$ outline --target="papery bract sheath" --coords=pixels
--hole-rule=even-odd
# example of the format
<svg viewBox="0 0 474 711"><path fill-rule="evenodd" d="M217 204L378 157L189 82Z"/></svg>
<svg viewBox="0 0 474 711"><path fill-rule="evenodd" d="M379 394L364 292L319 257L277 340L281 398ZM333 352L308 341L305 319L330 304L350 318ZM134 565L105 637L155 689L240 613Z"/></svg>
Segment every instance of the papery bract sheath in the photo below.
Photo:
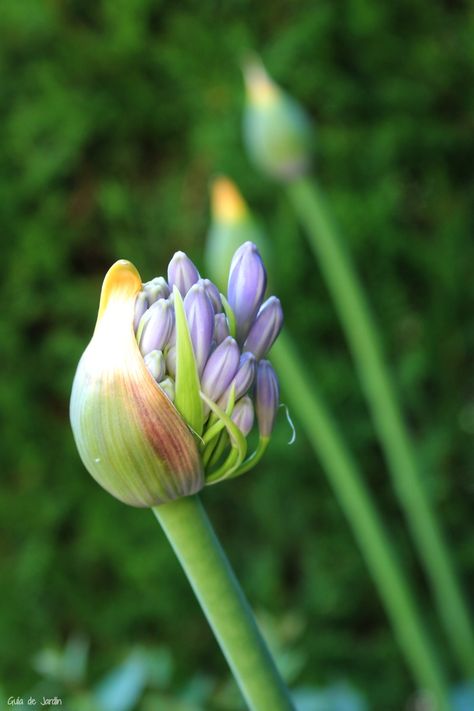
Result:
<svg viewBox="0 0 474 711"><path fill-rule="evenodd" d="M150 374L138 347L133 328L135 300L142 287L140 275L130 262L121 260L113 265L104 279L98 317L93 337L81 359L74 379L70 408L70 415L74 438L84 465L97 482L118 499L133 506L149 507L200 491L204 484L202 466L196 443L187 425L169 399Z"/></svg>

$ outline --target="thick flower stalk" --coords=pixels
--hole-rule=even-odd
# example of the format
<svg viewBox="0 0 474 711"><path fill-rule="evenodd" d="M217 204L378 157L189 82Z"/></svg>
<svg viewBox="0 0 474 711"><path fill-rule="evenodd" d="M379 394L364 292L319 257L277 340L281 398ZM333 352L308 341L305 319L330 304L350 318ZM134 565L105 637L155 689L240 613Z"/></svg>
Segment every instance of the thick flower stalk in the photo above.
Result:
<svg viewBox="0 0 474 711"><path fill-rule="evenodd" d="M201 278L196 267L183 252L176 253L169 264L167 278L157 277L143 284L135 267L124 260L115 263L105 277L96 328L93 337L80 362L74 383L71 404L71 421L78 449L86 468L101 485L119 499L131 505L151 507L198 491L206 484L237 476L255 465L267 446L279 404L277 375L265 357L280 332L284 316L280 302L274 295L265 300L266 270L256 246L248 241L236 251L231 264L227 296L222 295L210 280ZM247 438L256 419L260 440L255 451L248 456Z"/></svg>

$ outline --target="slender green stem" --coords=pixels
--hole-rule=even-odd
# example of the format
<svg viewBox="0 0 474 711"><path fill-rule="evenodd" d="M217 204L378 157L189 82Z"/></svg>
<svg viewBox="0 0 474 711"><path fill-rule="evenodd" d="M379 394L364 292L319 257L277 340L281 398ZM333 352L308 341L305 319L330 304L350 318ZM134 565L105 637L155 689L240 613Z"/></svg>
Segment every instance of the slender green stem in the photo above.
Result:
<svg viewBox="0 0 474 711"><path fill-rule="evenodd" d="M415 453L406 429L388 371L385 365L373 320L360 283L330 219L318 188L307 179L301 179L289 185L289 194L297 213L307 232L312 249L321 266L347 336L359 374L390 469L395 490L405 514L421 559L431 584L439 616L443 623L452 647L468 679L474 675L474 635L469 613L451 563L448 549L422 482Z"/></svg>
<svg viewBox="0 0 474 711"><path fill-rule="evenodd" d="M253 711L293 711L293 705L255 622L254 617L233 571L198 498L194 496L180 499L153 509L154 513L164 530L189 580L249 707Z"/></svg>
<svg viewBox="0 0 474 711"><path fill-rule="evenodd" d="M276 364L286 398L305 429L309 440L316 454L320 459L341 506L351 526L363 556L374 580L403 652L419 687L429 689L436 697L439 711L450 709L445 679L422 621L421 613L380 518L377 513L375 504L322 399L304 374L305 368L294 351L289 338L282 334L272 350L272 359Z"/></svg>

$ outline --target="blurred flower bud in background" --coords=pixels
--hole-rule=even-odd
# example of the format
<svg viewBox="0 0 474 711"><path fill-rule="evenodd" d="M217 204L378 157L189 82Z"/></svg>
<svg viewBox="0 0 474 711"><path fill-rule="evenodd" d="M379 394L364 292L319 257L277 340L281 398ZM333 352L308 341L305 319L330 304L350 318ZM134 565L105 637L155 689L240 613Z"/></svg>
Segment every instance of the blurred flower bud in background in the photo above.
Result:
<svg viewBox="0 0 474 711"><path fill-rule="evenodd" d="M272 178L283 181L291 181L307 173L311 165L313 134L311 122L303 108L271 79L258 57L252 57L244 63L244 77L246 89L246 100L243 125L244 141L250 158L261 171Z"/></svg>

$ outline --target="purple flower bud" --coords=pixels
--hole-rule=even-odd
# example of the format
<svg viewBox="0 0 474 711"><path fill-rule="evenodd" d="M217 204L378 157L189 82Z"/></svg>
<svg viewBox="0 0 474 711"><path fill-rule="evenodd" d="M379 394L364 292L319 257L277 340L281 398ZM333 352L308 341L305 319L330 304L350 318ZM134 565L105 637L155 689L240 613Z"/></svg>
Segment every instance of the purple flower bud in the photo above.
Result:
<svg viewBox="0 0 474 711"><path fill-rule="evenodd" d="M257 417L260 435L263 437L270 437L273 428L279 404L279 385L277 376L270 362L266 360L262 360L258 365L256 379L256 390L255 394L256 410Z"/></svg>
<svg viewBox="0 0 474 711"><path fill-rule="evenodd" d="M215 349L208 359L201 378L201 389L210 399L216 402L224 392L232 380L238 368L240 355L238 346L235 340L229 336Z"/></svg>
<svg viewBox="0 0 474 711"><path fill-rule="evenodd" d="M189 290L184 299L184 305L197 367L199 375L201 375L209 355L213 338L214 330L214 310L205 287L200 283L196 283Z"/></svg>
<svg viewBox="0 0 474 711"><path fill-rule="evenodd" d="M259 361L263 357L264 357L273 344L281 329L283 322L283 313L280 301L277 297L272 296L262 305L246 339L243 347L244 351L249 351L253 353Z"/></svg>
<svg viewBox="0 0 474 711"><path fill-rule="evenodd" d="M240 344L244 341L248 333L259 308L262 303L266 287L266 271L257 247L251 242L247 241L235 252L230 267L228 287L228 301L235 314L237 339Z"/></svg>
<svg viewBox="0 0 474 711"><path fill-rule="evenodd" d="M159 383L159 385L171 401L174 402L175 396L175 384L174 380L169 377L167 377Z"/></svg>
<svg viewBox="0 0 474 711"><path fill-rule="evenodd" d="M168 348L165 359L166 363L166 371L172 378L176 378L176 349L175 345Z"/></svg>
<svg viewBox="0 0 474 711"><path fill-rule="evenodd" d="M224 339L230 335L229 326L227 318L224 313L217 313L214 318L214 340L218 346Z"/></svg>
<svg viewBox="0 0 474 711"><path fill-rule="evenodd" d="M254 409L252 401L249 396L244 396L236 403L233 411L231 417L232 420L242 432L244 436L247 436L250 432L253 426L254 420Z"/></svg>
<svg viewBox="0 0 474 711"><path fill-rule="evenodd" d="M175 284L182 295L183 299L191 287L191 286L197 282L200 278L198 270L186 254L182 251L178 251L174 255L168 266L168 280L170 291Z"/></svg>
<svg viewBox="0 0 474 711"><path fill-rule="evenodd" d="M223 308L221 300L220 293L217 287L213 282L208 279L201 279L199 283L203 284L209 297L214 309L216 314L223 312Z"/></svg>
<svg viewBox="0 0 474 711"><path fill-rule="evenodd" d="M146 310L148 309L149 305L146 293L144 291L140 291L137 295L135 303L135 307L134 324L133 323L134 331L136 332L141 319Z"/></svg>
<svg viewBox="0 0 474 711"><path fill-rule="evenodd" d="M254 382L256 370L256 361L255 356L249 352L241 355L240 360L239 367L233 380L220 399L218 405L224 409L227 407L232 386L234 386L235 390L234 396L236 401L246 394Z"/></svg>
<svg viewBox="0 0 474 711"><path fill-rule="evenodd" d="M164 378L166 371L165 359L161 350L153 350L144 357L145 364L152 375L157 382L159 382Z"/></svg>
<svg viewBox="0 0 474 711"><path fill-rule="evenodd" d="M146 294L150 305L161 298L167 299L170 295L170 290L166 281L162 276L156 277L151 280L143 285L143 288Z"/></svg>
<svg viewBox="0 0 474 711"><path fill-rule="evenodd" d="M140 323L140 328L142 327L140 339L140 351L144 356L154 350L163 350L168 341L173 328L174 318L174 311L170 301L163 299L159 299L146 311Z"/></svg>

